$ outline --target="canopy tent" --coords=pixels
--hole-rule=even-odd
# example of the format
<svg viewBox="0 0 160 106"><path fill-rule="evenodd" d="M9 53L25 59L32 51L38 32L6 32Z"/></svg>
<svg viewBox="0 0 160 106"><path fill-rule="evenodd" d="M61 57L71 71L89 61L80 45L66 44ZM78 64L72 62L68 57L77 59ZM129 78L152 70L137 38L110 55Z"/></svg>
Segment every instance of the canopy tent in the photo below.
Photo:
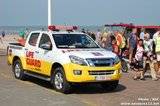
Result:
<svg viewBox="0 0 160 106"><path fill-rule="evenodd" d="M152 25L135 25L131 23L132 24L125 24L121 23L119 24L107 24L104 26L109 27L120 27L133 28L140 28L153 29L160 29L160 26Z"/></svg>

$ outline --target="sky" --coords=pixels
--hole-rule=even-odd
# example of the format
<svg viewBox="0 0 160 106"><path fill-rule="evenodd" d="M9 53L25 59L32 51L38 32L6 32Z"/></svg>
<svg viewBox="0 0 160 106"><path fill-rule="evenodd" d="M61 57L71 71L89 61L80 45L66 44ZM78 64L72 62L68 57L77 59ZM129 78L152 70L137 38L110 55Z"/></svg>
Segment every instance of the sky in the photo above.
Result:
<svg viewBox="0 0 160 106"><path fill-rule="evenodd" d="M115 23L131 23L149 25L160 25L160 0L52 0L52 24L78 25L101 25ZM46 26L47 24L47 0L0 0L0 26L25 26L38 25L42 25Z"/></svg>

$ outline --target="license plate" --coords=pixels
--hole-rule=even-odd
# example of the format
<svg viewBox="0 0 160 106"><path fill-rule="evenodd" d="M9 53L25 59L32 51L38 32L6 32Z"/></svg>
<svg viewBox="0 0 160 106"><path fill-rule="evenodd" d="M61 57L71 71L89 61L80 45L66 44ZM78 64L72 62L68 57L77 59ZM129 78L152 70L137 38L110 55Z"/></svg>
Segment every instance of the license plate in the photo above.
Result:
<svg viewBox="0 0 160 106"><path fill-rule="evenodd" d="M101 81L106 80L110 80L112 79L108 76L95 76L95 79L98 81L103 80Z"/></svg>

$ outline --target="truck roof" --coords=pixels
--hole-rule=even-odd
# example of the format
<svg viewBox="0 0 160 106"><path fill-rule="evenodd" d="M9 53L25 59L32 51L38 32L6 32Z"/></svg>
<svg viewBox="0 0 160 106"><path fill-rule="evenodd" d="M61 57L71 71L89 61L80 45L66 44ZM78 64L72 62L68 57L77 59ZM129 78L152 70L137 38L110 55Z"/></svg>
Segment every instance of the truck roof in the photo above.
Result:
<svg viewBox="0 0 160 106"><path fill-rule="evenodd" d="M35 30L37 31L33 31L30 33L45 33L58 34L84 34L84 33L76 31L51 31L49 30L45 31L39 30Z"/></svg>

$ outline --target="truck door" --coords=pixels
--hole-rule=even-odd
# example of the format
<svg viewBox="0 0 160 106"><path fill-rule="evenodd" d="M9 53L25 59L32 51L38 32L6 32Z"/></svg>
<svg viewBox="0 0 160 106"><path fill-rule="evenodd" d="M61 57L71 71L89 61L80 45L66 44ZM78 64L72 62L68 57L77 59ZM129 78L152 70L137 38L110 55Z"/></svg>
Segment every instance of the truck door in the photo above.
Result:
<svg viewBox="0 0 160 106"><path fill-rule="evenodd" d="M36 66L37 62L35 58L35 56L36 52L37 54L36 47L40 33L32 33L30 36L30 37L27 44L26 43L25 51L25 55L26 59L25 57L26 62L26 66L27 70L32 71L36 71L35 68L35 64Z"/></svg>
<svg viewBox="0 0 160 106"><path fill-rule="evenodd" d="M35 53L37 54L35 55L37 59L41 60L40 63L41 61L40 67L37 67L40 71L41 74L49 76L50 75L50 71L52 66L52 54L53 56L52 52L52 48L53 46L50 38L48 34L42 33L38 46L39 47L35 50L39 53Z"/></svg>

